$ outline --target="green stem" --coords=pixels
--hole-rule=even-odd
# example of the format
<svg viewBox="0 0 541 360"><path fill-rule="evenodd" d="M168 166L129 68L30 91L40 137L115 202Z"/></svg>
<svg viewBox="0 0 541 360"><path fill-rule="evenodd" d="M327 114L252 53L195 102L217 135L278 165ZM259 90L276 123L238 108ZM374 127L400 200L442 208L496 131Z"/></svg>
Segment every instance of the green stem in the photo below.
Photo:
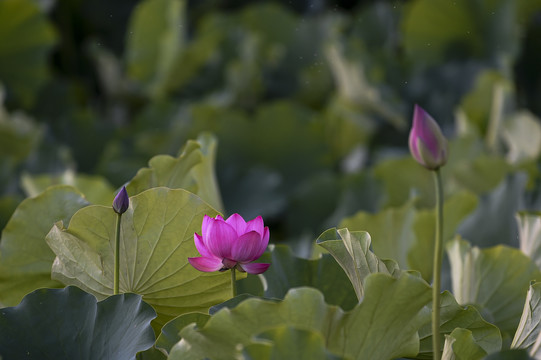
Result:
<svg viewBox="0 0 541 360"><path fill-rule="evenodd" d="M236 270L237 269L233 268L231 270L231 276L232 294L232 298L233 298L237 295L236 282Z"/></svg>
<svg viewBox="0 0 541 360"><path fill-rule="evenodd" d="M120 235L121 217L122 215L117 213L116 225L115 242L115 249L114 272L114 287L113 294L115 295L119 294L119 264L120 254L119 256L120 248Z"/></svg>
<svg viewBox="0 0 541 360"><path fill-rule="evenodd" d="M443 247L443 185L440 170L438 169L433 172L434 176L436 193L436 227L434 253L433 278L433 292L432 315L432 327L433 349L433 359L440 360L441 354L440 355L441 344L439 331L440 323L440 308L441 278L441 274Z"/></svg>
<svg viewBox="0 0 541 360"><path fill-rule="evenodd" d="M500 83L494 84L493 92L491 109L490 113L489 122L486 135L486 143L490 151L497 152L498 148L498 136L500 133L500 129L502 124L504 108L505 92L504 86Z"/></svg>

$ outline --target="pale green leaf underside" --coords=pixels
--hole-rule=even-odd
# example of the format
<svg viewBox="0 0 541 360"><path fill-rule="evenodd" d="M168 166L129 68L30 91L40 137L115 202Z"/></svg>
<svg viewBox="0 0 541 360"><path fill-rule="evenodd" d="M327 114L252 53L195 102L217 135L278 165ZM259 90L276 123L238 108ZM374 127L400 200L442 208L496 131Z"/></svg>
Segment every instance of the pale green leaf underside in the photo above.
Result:
<svg viewBox="0 0 541 360"><path fill-rule="evenodd" d="M355 290L359 302L364 295L364 283L367 276L372 273L384 273L397 277L401 274L398 265L392 260L381 260L370 250L371 240L370 236L367 232L361 231L350 232L347 228L337 230L333 228L324 232L317 240L317 244L326 249L335 259L340 265L350 280Z"/></svg>
<svg viewBox="0 0 541 360"><path fill-rule="evenodd" d="M172 347L181 340L180 335L180 331L187 325L195 323L198 327L202 327L207 322L210 317L210 315L206 313L191 312L179 316L166 323L161 329L161 333L156 340L155 347L169 353Z"/></svg>
<svg viewBox="0 0 541 360"><path fill-rule="evenodd" d="M414 203L410 201L400 207L394 208L388 208L376 214L360 212L343 220L339 225L354 230L368 231L372 238L372 246L375 252L379 257L392 259L396 260L401 269L410 269L419 271L425 280L430 281L432 277L432 262L425 259L432 258L433 254L435 227L435 215L433 209L419 211L415 209ZM444 241L450 240L455 234L457 228L465 217L473 211L477 205L477 197L472 193L465 191L460 191L446 199L444 206L445 221L444 234Z"/></svg>
<svg viewBox="0 0 541 360"><path fill-rule="evenodd" d="M450 335L446 335L444 347L442 356L442 360L479 360L484 358L487 354L479 345L477 345L471 331L457 327Z"/></svg>
<svg viewBox="0 0 541 360"><path fill-rule="evenodd" d="M519 212L516 216L519 232L519 239L521 251L532 259L536 263L538 267L541 267L541 213L537 212Z"/></svg>
<svg viewBox="0 0 541 360"><path fill-rule="evenodd" d="M432 261L426 261L433 258L435 237L435 213L434 209L418 211L415 216L413 227L415 238L411 247L408 251L407 258L408 268L416 270L420 272L425 280L431 281L433 274ZM447 198L444 203L444 216L445 220L443 234L443 238L444 244L449 241L455 236L457 228L468 215L477 207L478 199L473 193L466 191L460 191Z"/></svg>
<svg viewBox="0 0 541 360"><path fill-rule="evenodd" d="M211 317L203 328L198 330L191 326L185 327L181 332L182 340L172 348L170 360L181 359L185 360L207 358L215 360L232 359L239 355L242 347L251 344L255 335L285 325L315 331L321 334L326 341L326 347L331 353L356 359L390 359L402 356L415 356L419 349L418 329L428 318L421 310L430 300L430 287L419 277L404 272L398 279L386 274L377 273L368 276L365 283L366 291L362 303L346 314L338 307L325 305L321 292L311 288L299 288L290 290L283 301L279 302L252 298L243 302L233 309L224 308Z"/></svg>
<svg viewBox="0 0 541 360"><path fill-rule="evenodd" d="M518 163L522 161L533 159L537 159L541 151L541 126L539 123L539 119L529 112L525 110L514 114L514 116L505 123L502 133L505 142L509 149L507 156L507 159L513 163Z"/></svg>
<svg viewBox="0 0 541 360"><path fill-rule="evenodd" d="M541 283L538 282L530 286L527 295L519 325L511 345L511 348L526 349L532 357L537 358L541 357L541 305Z"/></svg>
<svg viewBox="0 0 541 360"><path fill-rule="evenodd" d="M340 224L339 228L349 228L350 230L363 231L370 233L372 240L372 246L375 253L380 257L395 260L401 269L408 269L408 263L407 255L415 240L413 229L413 223L415 219L416 211L413 202L410 201L401 207L397 208L388 208L376 214L372 214L365 212L360 212L350 217L343 220Z"/></svg>
<svg viewBox="0 0 541 360"><path fill-rule="evenodd" d="M316 331L299 328L284 325L279 327L269 330L257 335L257 342L249 345L244 350L245 360L281 360L285 359L306 360L334 360L345 359L329 353L325 348L325 339Z"/></svg>
<svg viewBox="0 0 541 360"><path fill-rule="evenodd" d="M447 249L451 265L452 275L453 292L459 304L474 304L479 307L487 320L499 327L502 333L513 334L517 327L528 287L532 280L541 279L541 273L533 261L517 249L501 245L485 249L470 246L468 242L457 238L448 244Z"/></svg>
<svg viewBox="0 0 541 360"><path fill-rule="evenodd" d="M76 174L73 170L68 170L59 175L52 175L48 174L38 175L23 174L21 180L21 184L27 196L32 197L37 196L51 186L63 184L72 186L81 192L90 203L97 205L110 205L114 197L114 187L103 177L94 175Z"/></svg>
<svg viewBox="0 0 541 360"><path fill-rule="evenodd" d="M215 216L217 212L198 197L182 189L154 188L130 198L130 206L122 216L120 248L120 292L132 292L142 295L144 300L155 308L158 314L157 323L162 325L171 318L187 312L205 311L211 306L226 300L231 292L229 273L205 273L195 270L187 261L188 257L200 256L194 245L193 234L201 231L203 215ZM57 256L52 269L53 278L70 285L76 285L102 299L113 293L114 240L116 214L111 207L90 206L79 211L72 218L68 229L56 224L47 236L47 242Z"/></svg>
<svg viewBox="0 0 541 360"><path fill-rule="evenodd" d="M167 155L159 155L152 158L149 162L149 167L140 169L135 176L126 187L129 195L135 195L150 188L163 186L174 189L181 188L189 191L197 195L219 211L223 211L223 206L214 169L217 143L216 138L209 134L203 134L196 140L189 140L183 148L179 157L174 157Z"/></svg>
<svg viewBox="0 0 541 360"><path fill-rule="evenodd" d="M282 299L290 289L303 286L316 288L322 292L328 304L337 305L346 310L350 310L359 302L350 280L345 272L331 255L325 254L316 259L307 259L296 257L288 246L279 244L268 247L271 251L267 252L260 258L259 262L273 264L263 275L266 284L263 297ZM237 285L239 294L243 290L254 295L258 295L256 286L250 287L248 281L257 279L257 285L261 284L260 275L247 275L251 278L241 282ZM336 236L336 231L332 233Z"/></svg>
<svg viewBox="0 0 541 360"><path fill-rule="evenodd" d="M468 331L476 345L482 349L485 353L490 353L501 350L502 344L502 340L499 329L495 326L485 321L475 307L471 306L464 307L459 305L450 292L444 291L441 297L440 320L440 328L439 332L442 339L453 332L455 329L460 328ZM432 337L431 322L430 318L419 331L420 343L420 351L416 358L419 359L432 359ZM431 312L431 303L427 307L427 311Z"/></svg>

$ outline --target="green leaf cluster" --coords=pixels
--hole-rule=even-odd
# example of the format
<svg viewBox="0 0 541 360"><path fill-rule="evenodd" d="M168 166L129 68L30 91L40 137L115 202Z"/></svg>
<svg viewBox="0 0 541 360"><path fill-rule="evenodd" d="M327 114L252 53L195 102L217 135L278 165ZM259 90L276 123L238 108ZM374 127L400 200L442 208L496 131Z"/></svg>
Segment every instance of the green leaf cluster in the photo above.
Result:
<svg viewBox="0 0 541 360"><path fill-rule="evenodd" d="M541 144L540 69L539 0L427 0L363 2L346 10L346 2L261 2L142 0L129 2L0 0L0 275L0 357L58 358L217 359L351 359L432 358L432 336L441 336L443 359L524 358L539 356L539 213L518 210L541 210L539 193ZM187 263L187 256L197 256L192 234L201 230L202 216L237 212L250 219L261 214L271 229L271 245L260 261L273 264L266 273L237 280L240 295L232 299L228 273L200 274ZM450 156L444 169L446 254L440 332L433 335L429 324L434 222L431 176L409 157L406 142L413 103L426 107L450 138ZM121 295L111 295L115 214L110 207L116 189L126 184L131 204L121 221Z"/></svg>

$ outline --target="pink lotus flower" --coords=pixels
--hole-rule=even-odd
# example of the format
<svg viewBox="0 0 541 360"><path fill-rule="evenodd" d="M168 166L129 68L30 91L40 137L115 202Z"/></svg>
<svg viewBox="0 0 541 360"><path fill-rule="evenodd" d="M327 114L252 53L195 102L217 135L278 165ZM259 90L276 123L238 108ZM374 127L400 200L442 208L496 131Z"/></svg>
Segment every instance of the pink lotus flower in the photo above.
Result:
<svg viewBox="0 0 541 360"><path fill-rule="evenodd" d="M435 170L444 165L447 160L448 146L447 141L443 135L440 128L436 122L424 109L415 104L413 119L413 124L409 136L409 145L410 151L415 160L428 169Z"/></svg>
<svg viewBox="0 0 541 360"><path fill-rule="evenodd" d="M189 263L198 270L204 272L223 271L235 268L243 272L258 274L265 272L271 264L259 263L252 263L264 253L269 241L269 229L264 224L261 215L247 222L238 214L233 214L226 221L219 215L214 218L205 215L202 224L202 235L194 234L195 245L201 256L188 258Z"/></svg>

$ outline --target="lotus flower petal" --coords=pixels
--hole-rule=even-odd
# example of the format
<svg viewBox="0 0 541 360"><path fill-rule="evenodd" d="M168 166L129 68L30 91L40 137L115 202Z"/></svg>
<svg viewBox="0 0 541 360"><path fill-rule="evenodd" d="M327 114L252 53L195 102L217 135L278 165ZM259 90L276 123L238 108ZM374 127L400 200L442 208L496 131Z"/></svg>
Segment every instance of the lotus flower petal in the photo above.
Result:
<svg viewBox="0 0 541 360"><path fill-rule="evenodd" d="M201 236L196 233L194 233L194 241L196 248L202 257L214 258L215 256L209 251L204 242L202 236Z"/></svg>
<svg viewBox="0 0 541 360"><path fill-rule="evenodd" d="M267 270L270 264L249 264L253 261L257 260L264 252L268 245L270 236L269 228L264 226L263 218L259 216L247 223L239 214L233 214L226 221L219 215L214 218L205 215L202 224L202 231L201 235L194 233L194 242L197 249L202 257L189 258L189 262L198 270L206 272L238 268L241 271L246 271L254 274L258 274Z"/></svg>
<svg viewBox="0 0 541 360"><path fill-rule="evenodd" d="M213 221L215 220L207 215L204 215L203 221L202 224L202 234L204 234L208 233L208 226L211 221ZM205 243L206 245L206 241L204 239Z"/></svg>
<svg viewBox="0 0 541 360"><path fill-rule="evenodd" d="M239 265L244 271L249 273L252 274L260 274L264 272L269 268L270 264L266 263L248 263L246 264L239 264Z"/></svg>
<svg viewBox="0 0 541 360"><path fill-rule="evenodd" d="M217 220L211 219L207 228L207 232L203 234L203 239L209 251L216 256L220 258L231 258L231 249L233 244L238 238L237 234L234 228L222 220Z"/></svg>
<svg viewBox="0 0 541 360"><path fill-rule="evenodd" d="M218 258L195 257L190 257L192 258L188 258L189 263L195 268L200 271L205 272L212 272L220 270L223 266L222 261Z"/></svg>
<svg viewBox="0 0 541 360"><path fill-rule="evenodd" d="M226 224L227 223L233 227L236 231L238 236L240 236L247 232L246 227L247 227L247 223L246 222L239 214L236 213L232 215L226 220Z"/></svg>
<svg viewBox="0 0 541 360"><path fill-rule="evenodd" d="M264 227L263 233L261 241L261 245L260 252L257 256L258 259L263 253L266 249L268 245L270 236L269 229L268 227Z"/></svg>
<svg viewBox="0 0 541 360"><path fill-rule="evenodd" d="M238 238L233 245L232 250L232 258L239 262L250 262L255 260L260 257L261 247L261 235L255 231L250 231L243 235ZM266 245L263 249L263 252L266 247Z"/></svg>
<svg viewBox="0 0 541 360"><path fill-rule="evenodd" d="M253 230L257 232L261 235L263 235L264 229L264 225L263 220L261 216L259 216L254 219L248 222L246 228L246 232L251 231Z"/></svg>

